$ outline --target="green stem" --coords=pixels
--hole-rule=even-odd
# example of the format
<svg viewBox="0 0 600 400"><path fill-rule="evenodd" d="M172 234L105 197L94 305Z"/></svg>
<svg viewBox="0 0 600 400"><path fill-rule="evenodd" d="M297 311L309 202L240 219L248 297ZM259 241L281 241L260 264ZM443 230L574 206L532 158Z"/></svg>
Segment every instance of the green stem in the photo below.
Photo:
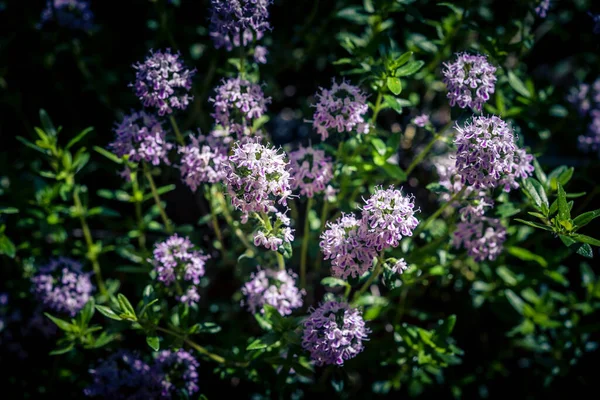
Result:
<svg viewBox="0 0 600 400"><path fill-rule="evenodd" d="M273 229L269 216L264 212L260 212L260 218L261 218L266 228L270 231ZM285 261L282 254L277 251L275 251L276 256L278 264L280 270L285 270Z"/></svg>
<svg viewBox="0 0 600 400"><path fill-rule="evenodd" d="M150 185L151 191L156 204L166 229L167 233L172 234L174 231L173 227L161 203L160 197L157 190L156 186L151 173L146 163L143 163L144 172L147 179Z"/></svg>
<svg viewBox="0 0 600 400"><path fill-rule="evenodd" d="M135 205L136 220L138 228L138 243L141 249L145 251L146 249L146 243L145 228L143 219L142 214L142 207L143 195L139 188L139 184L138 180L137 171L132 178L133 194Z"/></svg>
<svg viewBox="0 0 600 400"><path fill-rule="evenodd" d="M75 205L80 221L82 228L88 251L87 256L91 262L97 284L101 294L108 299L109 295L103 280L97 252L90 230L85 217L85 212L79 194L79 189L77 186L74 190L73 196Z"/></svg>
<svg viewBox="0 0 600 400"><path fill-rule="evenodd" d="M370 287L374 280L378 277L382 270L383 260L383 250L381 254L377 259L375 268L368 279L354 296L354 302L356 302L365 291Z"/></svg>
<svg viewBox="0 0 600 400"><path fill-rule="evenodd" d="M321 231L323 231L325 227L327 221L327 217L329 212L329 203L325 198L324 201L321 213L320 223L320 227ZM318 271L320 270L322 262L322 256L318 256L315 265L315 270Z"/></svg>
<svg viewBox="0 0 600 400"><path fill-rule="evenodd" d="M309 197L307 203L306 208L304 225L303 238L301 251L300 278L301 288L306 288L306 269L307 253L310 236L309 213L312 207L314 199L311 197Z"/></svg>
<svg viewBox="0 0 600 400"><path fill-rule="evenodd" d="M218 221L217 217L214 211L214 206L213 208L211 203L210 207L211 217L214 230L218 240L220 244L222 253L225 253L225 250L223 238Z"/></svg>
<svg viewBox="0 0 600 400"><path fill-rule="evenodd" d="M421 162L431 150L436 142L442 138L444 134L452 125L452 121L451 121L439 131L420 153L418 155L409 166L406 171L406 174L409 175Z"/></svg>
<svg viewBox="0 0 600 400"><path fill-rule="evenodd" d="M175 119L173 115L170 115L169 118L171 124L173 128L176 138L177 141L180 145L185 146L185 141L183 136Z"/></svg>
<svg viewBox="0 0 600 400"><path fill-rule="evenodd" d="M380 111L382 99L383 99L383 94L380 90L376 99L373 114L371 121L372 123L372 128L374 131L375 127L377 118Z"/></svg>
<svg viewBox="0 0 600 400"><path fill-rule="evenodd" d="M450 205L463 195L467 188L467 185L464 185L462 189L458 192L452 196L452 197L449 201L445 203L435 212L426 220L422 223L420 223L416 230L413 232L413 236L416 237L434 220L441 215L442 212Z"/></svg>
<svg viewBox="0 0 600 400"><path fill-rule="evenodd" d="M155 330L163 332L181 339L187 344L194 349L200 353L208 357L214 361L221 364L226 364L227 360L223 357L213 353L209 351L204 347L189 339L184 335L172 330L160 327L156 327Z"/></svg>
<svg viewBox="0 0 600 400"><path fill-rule="evenodd" d="M230 227L234 232L234 233L250 253L254 255L254 249L252 245L248 240L246 236L242 230L237 226L236 226L232 216L229 211L227 203L223 195L220 191L216 191L216 195L221 204L221 208L227 222Z"/></svg>

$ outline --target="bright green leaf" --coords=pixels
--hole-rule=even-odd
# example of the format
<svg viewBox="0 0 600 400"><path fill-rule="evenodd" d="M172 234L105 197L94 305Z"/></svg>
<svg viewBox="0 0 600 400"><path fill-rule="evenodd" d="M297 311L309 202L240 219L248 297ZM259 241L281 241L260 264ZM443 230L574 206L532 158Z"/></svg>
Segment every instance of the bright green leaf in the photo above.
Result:
<svg viewBox="0 0 600 400"><path fill-rule="evenodd" d="M417 72L422 68L425 63L423 61L419 60L420 61L413 61L401 67L396 70L395 75L398 77L408 76L413 74Z"/></svg>
<svg viewBox="0 0 600 400"><path fill-rule="evenodd" d="M399 78L393 77L388 77L386 81L388 89L395 95L399 95L402 91L402 84Z"/></svg>
<svg viewBox="0 0 600 400"><path fill-rule="evenodd" d="M531 94L521 79L516 76L512 71L508 71L508 81L511 87L517 92L523 96L527 98L531 98Z"/></svg>
<svg viewBox="0 0 600 400"><path fill-rule="evenodd" d="M147 336L146 338L146 342L150 348L151 348L155 351L158 351L160 348L160 340L158 336Z"/></svg>

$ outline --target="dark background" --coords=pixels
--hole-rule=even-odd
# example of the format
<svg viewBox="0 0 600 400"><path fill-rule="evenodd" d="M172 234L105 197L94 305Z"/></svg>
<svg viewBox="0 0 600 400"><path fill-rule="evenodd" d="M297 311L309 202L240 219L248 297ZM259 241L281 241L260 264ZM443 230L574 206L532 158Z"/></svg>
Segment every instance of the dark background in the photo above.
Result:
<svg viewBox="0 0 600 400"><path fill-rule="evenodd" d="M211 123L209 98L227 68L227 51L214 49L208 35L208 1L182 0L181 7L146 1L91 1L98 30L90 34L74 32L50 25L42 29L35 28L45 1L25 0L0 1L0 175L8 176L27 191L28 169L35 155L16 140L16 135L33 138L33 126L39 126L38 109L45 108L56 124L63 126L64 141L86 127L93 126L95 131L84 140L87 145L104 147L113 139L112 127L122 114L141 107L127 84L135 79L131 64L144 59L149 48L160 49L177 45L188 65L199 69L195 78L196 102L190 116L183 117L184 128L209 130ZM599 358L594 352L583 358L566 376L556 379L550 389L543 387L544 369L529 369L526 352L505 354L506 333L514 326L513 320L503 321L489 304L474 310L468 290L445 293L439 288L432 288L423 295L419 306L426 310L446 309L456 313L459 321L453 336L465 353L463 364L446 370L446 383L425 392L428 396L449 397L448 383L462 386L464 398L525 398L574 396L594 388ZM334 18L334 12L352 1L276 1L271 9L272 33L266 35L265 43L270 51L267 65L261 67L261 75L266 81L266 93L272 97L269 128L275 141L280 144L306 138L310 131L301 119L310 117L311 97L318 87L328 85L337 70L330 62L347 55L334 38L337 32L350 26L347 21ZM591 81L599 74L600 37L592 34L593 20L581 7L582 2L555 1L555 8L560 10L561 20L553 20L550 29L524 58L527 71L540 86L555 84L557 100L563 102L569 88L582 80ZM597 183L598 163L594 156L584 156L576 148L576 138L584 128L570 115L562 119L550 119L552 136L542 140L535 129L525 126L522 133L528 145L545 153L539 160L548 169L564 164L576 167L577 171L569 190L573 192L588 190ZM171 217L178 223L194 221L203 215L201 202L179 183L178 188L167 196ZM120 180L111 164L94 153L83 178L91 193L105 187L118 187ZM12 391L51 377L36 375L36 365L57 362L45 356L47 349L42 346L34 361L30 359L26 364L2 365L20 370L24 381L12 381L6 388L13 398L25 398ZM525 12L532 2L519 1L481 1L493 15L493 24L500 25ZM438 19L448 12L432 2L416 1L409 12L417 18ZM225 384L205 373L200 379L201 389L210 399L231 394ZM70 383L56 379L48 389L48 398L80 398ZM389 127L396 121L404 127L418 110L406 110L401 116L391 112L383 112L379 123ZM403 44L405 16L400 13L392 36ZM300 110L299 117L288 123L277 116L286 108ZM431 37L435 34L431 26L414 24L409 27ZM531 109L529 116L544 118L544 110ZM433 178L422 171L419 179L427 184ZM586 209L598 208L598 200L590 199ZM558 241L548 237L545 246L559 246ZM580 260L567 261L567 266L575 270ZM486 21L476 14L472 18L487 28ZM159 26L161 17L170 28L168 33ZM420 91L425 83L415 82L411 90ZM177 182L176 176L166 174L164 181ZM194 58L193 49L202 48L202 56ZM592 10L600 14L600 4L594 4Z"/></svg>

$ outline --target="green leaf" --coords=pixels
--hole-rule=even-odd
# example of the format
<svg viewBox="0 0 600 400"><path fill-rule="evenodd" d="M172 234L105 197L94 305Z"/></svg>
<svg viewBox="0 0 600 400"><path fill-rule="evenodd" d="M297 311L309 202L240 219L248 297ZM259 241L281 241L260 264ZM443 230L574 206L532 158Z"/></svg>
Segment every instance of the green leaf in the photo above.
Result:
<svg viewBox="0 0 600 400"><path fill-rule="evenodd" d="M36 145L24 138L20 136L17 136L16 139L28 147L33 149L44 154L47 154L48 152L40 147Z"/></svg>
<svg viewBox="0 0 600 400"><path fill-rule="evenodd" d="M369 20L369 16L363 14L359 12L362 11L361 6L352 6L341 10L337 14L337 18L342 18L355 23L360 24L366 24Z"/></svg>
<svg viewBox="0 0 600 400"><path fill-rule="evenodd" d="M576 240L568 236L563 235L559 235L561 240L568 248L576 251L576 253L581 255L587 258L593 258L593 251L590 245L586 243L577 242Z"/></svg>
<svg viewBox="0 0 600 400"><path fill-rule="evenodd" d="M409 76L417 72L422 68L425 63L423 61L419 60L417 61L413 61L397 69L395 73L397 77Z"/></svg>
<svg viewBox="0 0 600 400"><path fill-rule="evenodd" d="M263 307L265 319L271 323L276 330L279 327L283 324L284 319L280 314L278 310L273 306L269 304L265 304Z"/></svg>
<svg viewBox="0 0 600 400"><path fill-rule="evenodd" d="M384 95L385 106L386 105L391 108L399 114L401 114L403 108L401 102L396 97L389 95Z"/></svg>
<svg viewBox="0 0 600 400"><path fill-rule="evenodd" d="M395 95L399 95L402 91L402 84L399 78L393 77L388 77L386 81L388 89Z"/></svg>
<svg viewBox="0 0 600 400"><path fill-rule="evenodd" d="M95 301L93 297L91 297L80 312L80 316L82 324L83 327L87 326L91 320L95 312Z"/></svg>
<svg viewBox="0 0 600 400"><path fill-rule="evenodd" d="M94 127L88 127L79 133L79 134L69 141L65 148L65 149L69 149L74 145L83 139L89 132L93 131Z"/></svg>
<svg viewBox="0 0 600 400"><path fill-rule="evenodd" d="M70 343L64 347L49 352L49 355L53 355L51 356L57 355L61 355L69 352L74 349L75 345L76 344L72 342Z"/></svg>
<svg viewBox="0 0 600 400"><path fill-rule="evenodd" d="M523 300L511 290L506 288L505 293L508 301L519 314L523 314L525 304Z"/></svg>
<svg viewBox="0 0 600 400"><path fill-rule="evenodd" d="M10 258L14 258L16 254L16 248L12 241L7 237L7 236L4 235L0 236L0 254L4 254Z"/></svg>
<svg viewBox="0 0 600 400"><path fill-rule="evenodd" d="M426 189L434 193L438 194L443 193L447 193L449 192L448 188L447 188L436 182L432 182L426 186Z"/></svg>
<svg viewBox="0 0 600 400"><path fill-rule="evenodd" d="M582 243L590 244L591 245L600 247L600 240L591 237L586 235L574 233L570 237Z"/></svg>
<svg viewBox="0 0 600 400"><path fill-rule="evenodd" d="M155 351L158 351L160 348L160 340L158 336L147 336L146 338L146 342L150 348L151 348Z"/></svg>
<svg viewBox="0 0 600 400"><path fill-rule="evenodd" d="M517 92L523 96L527 98L531 98L531 94L523 82L511 71L509 71L508 74L508 81L511 87Z"/></svg>
<svg viewBox="0 0 600 400"><path fill-rule="evenodd" d="M505 203L501 204L497 207L496 208L495 212L498 217L502 218L506 218L511 217L519 213L521 210L517 208L515 208L514 204L509 202L510 203Z"/></svg>
<svg viewBox="0 0 600 400"><path fill-rule="evenodd" d="M549 205L547 196L543 187L540 182L533 178L529 178L524 181L523 188L525 193L533 202L535 207L539 210L545 215L547 215L549 209Z"/></svg>
<svg viewBox="0 0 600 400"><path fill-rule="evenodd" d="M407 175L405 171L397 165L395 164L394 164L387 163L380 167L392 178L395 179L398 183L406 181L407 177Z"/></svg>
<svg viewBox="0 0 600 400"><path fill-rule="evenodd" d="M371 139L371 143L375 149L379 154L383 156L385 153L386 155L387 148L386 144L380 138L374 137L372 138Z"/></svg>
<svg viewBox="0 0 600 400"><path fill-rule="evenodd" d="M538 180L545 187L547 187L548 179L545 173L541 167L536 157L533 159L534 171L535 175Z"/></svg>
<svg viewBox="0 0 600 400"><path fill-rule="evenodd" d="M550 227L536 222L523 220L518 218L514 220L517 221L527 225L531 226L535 228L542 229L548 231L554 231Z"/></svg>
<svg viewBox="0 0 600 400"><path fill-rule="evenodd" d="M208 333L213 334L217 333L221 331L221 327L217 324L213 322L205 322L201 323L197 323L189 330L192 331L192 329L194 333Z"/></svg>
<svg viewBox="0 0 600 400"><path fill-rule="evenodd" d="M374 13L375 11L372 0L363 0L363 4L365 11L369 12L370 13Z"/></svg>
<svg viewBox="0 0 600 400"><path fill-rule="evenodd" d="M136 316L135 310L129 301L123 294L119 293L117 296L117 299L121 308L121 311L126 314L130 316L135 318Z"/></svg>
<svg viewBox="0 0 600 400"><path fill-rule="evenodd" d="M77 329L77 327L68 322L53 316L48 313L44 313L44 315L57 325L57 327L64 331L69 332L75 332Z"/></svg>
<svg viewBox="0 0 600 400"><path fill-rule="evenodd" d="M456 315L451 315L441 323L439 327L435 329L433 340L438 346L442 346L453 330L456 322Z"/></svg>
<svg viewBox="0 0 600 400"><path fill-rule="evenodd" d="M543 267L547 267L548 265L547 261L543 257L533 253L526 249L519 247L513 246L509 246L507 249L508 253L524 261L533 261L537 263Z"/></svg>
<svg viewBox="0 0 600 400"><path fill-rule="evenodd" d="M586 212L580 215L573 219L573 223L579 228L584 226L586 225L594 219L600 216L600 209L598 209L598 210Z"/></svg>
<svg viewBox="0 0 600 400"><path fill-rule="evenodd" d="M123 164L123 159L108 151L100 147L96 146L93 147L94 150L110 160L118 164Z"/></svg>
<svg viewBox="0 0 600 400"><path fill-rule="evenodd" d="M175 190L176 186L175 184L170 184L157 188L157 192L159 196L161 196L173 190ZM144 202L149 200L153 198L152 192L148 194L142 198Z"/></svg>
<svg viewBox="0 0 600 400"><path fill-rule="evenodd" d="M559 182L557 186L558 192L558 221L570 221L570 211L566 199L566 194L561 184Z"/></svg>
<svg viewBox="0 0 600 400"><path fill-rule="evenodd" d="M19 211L17 208L13 207L0 207L0 214L15 214L19 212Z"/></svg>
<svg viewBox="0 0 600 400"><path fill-rule="evenodd" d="M279 334L274 332L270 332L257 339L247 346L246 350L257 350L264 349L276 343L279 339Z"/></svg>
<svg viewBox="0 0 600 400"><path fill-rule="evenodd" d="M331 277L327 277L322 279L320 283L325 286L330 287L345 287L349 286L349 283L339 278Z"/></svg>
<svg viewBox="0 0 600 400"><path fill-rule="evenodd" d="M393 65L395 69L407 63L413 54L414 53L410 51L405 53L404 53L399 57L395 60L394 59Z"/></svg>
<svg viewBox="0 0 600 400"><path fill-rule="evenodd" d="M39 114L43 130L50 136L52 137L56 137L57 133L57 132L50 118L47 113L44 109L40 109Z"/></svg>
<svg viewBox="0 0 600 400"><path fill-rule="evenodd" d="M123 319L114 312L109 307L101 305L96 305L95 307L100 313L109 318L115 320L120 321Z"/></svg>

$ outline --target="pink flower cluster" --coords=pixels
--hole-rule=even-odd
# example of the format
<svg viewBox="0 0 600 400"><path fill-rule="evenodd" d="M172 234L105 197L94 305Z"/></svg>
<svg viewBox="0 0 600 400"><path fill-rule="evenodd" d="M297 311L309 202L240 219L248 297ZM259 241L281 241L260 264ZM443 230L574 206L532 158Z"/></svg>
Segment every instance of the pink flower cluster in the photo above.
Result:
<svg viewBox="0 0 600 400"><path fill-rule="evenodd" d="M191 144L179 147L178 151L181 155L181 162L180 169L182 179L185 183L192 191L196 191L198 187L203 183L214 183L221 182L225 179L226 173L226 166L228 162L228 146L219 138L212 135L207 136L199 135L196 137L191 136Z"/></svg>
<svg viewBox="0 0 600 400"><path fill-rule="evenodd" d="M467 123L462 127L456 126L457 134L454 142L457 146L456 165L457 172L461 175L462 184L467 182L476 189L489 189L501 184L506 192L519 187L517 179L529 177L534 169L531 163L533 157L522 150L517 148L513 131L503 120L495 116L473 116L471 123Z"/></svg>
<svg viewBox="0 0 600 400"><path fill-rule="evenodd" d="M301 147L297 150L289 153L290 162L289 167L292 178L292 190L300 189L300 195L312 198L316 193L320 193L326 190L326 187L333 177L333 165L330 158L326 156L324 151L310 147Z"/></svg>
<svg viewBox="0 0 600 400"><path fill-rule="evenodd" d="M187 282L189 286L185 294L179 296L179 301L189 305L197 303L200 297L197 291L197 286L200 282L200 278L205 275L205 265L210 256L206 255L201 251L195 249L191 241L186 237L180 237L176 234L164 241L156 244L153 253L153 258L148 260L153 266L157 274L157 279L165 284L165 286L169 286L177 281L181 283Z"/></svg>
<svg viewBox="0 0 600 400"><path fill-rule="evenodd" d="M246 222L250 213L267 213L278 204L285 206L287 202L287 198L291 195L290 178L285 158L285 154L272 147L252 142L248 142L244 144L234 143L233 153L229 158L229 164L227 170L227 178L225 183L233 205L243 213L242 222Z"/></svg>
<svg viewBox="0 0 600 400"><path fill-rule="evenodd" d="M344 80L340 85L333 78L331 89L320 88L320 91L316 95L318 101L315 106L316 110L313 117L313 126L323 141L328 138L330 131L337 131L338 133L355 131L366 135L369 131L369 126L365 121L363 115L368 112L367 97L358 87L351 85Z"/></svg>
<svg viewBox="0 0 600 400"><path fill-rule="evenodd" d="M489 100L490 96L495 90L495 84L497 79L495 75L496 68L488 62L486 57L482 55L473 55L466 53L458 53L455 61L451 63L445 63L443 73L444 77L443 81L447 86L448 92L447 96L451 106L457 105L461 108L468 108L481 112L483 104Z"/></svg>
<svg viewBox="0 0 600 400"><path fill-rule="evenodd" d="M412 236L412 231L418 226L418 221L414 215L414 198L402 195L401 191L391 187L388 189L378 188L374 194L365 202L361 219L357 219L354 214L344 214L334 223L329 222L326 229L321 236L320 246L325 259L331 259L333 276L345 279L349 276L358 277L365 273L372 265L379 252L387 248L398 246L403 236Z"/></svg>
<svg viewBox="0 0 600 400"><path fill-rule="evenodd" d="M217 87L215 97L209 100L214 103L214 112L212 116L222 127L237 135L239 139L245 136L249 136L253 134L252 129L252 122L264 115L266 111L266 107L271 101L271 97L265 97L261 86L240 78L230 78Z"/></svg>
<svg viewBox="0 0 600 400"><path fill-rule="evenodd" d="M249 311L253 313L259 312L264 313L263 305L268 304L276 308L281 315L288 315L292 313L293 309L301 307L303 303L302 297L306 294L304 290L299 290L296 286L297 275L290 271L281 270L263 269L259 267L258 271L252 274L250 280L246 282L242 289L242 294L247 297L242 301L242 305L246 305Z"/></svg>
<svg viewBox="0 0 600 400"><path fill-rule="evenodd" d="M169 165L168 152L174 145L166 141L166 134L161 124L153 115L140 111L125 116L122 122L115 127L115 140L109 144L109 148L119 157L128 156L129 161L136 162L144 161L154 165L159 165L161 162Z"/></svg>

